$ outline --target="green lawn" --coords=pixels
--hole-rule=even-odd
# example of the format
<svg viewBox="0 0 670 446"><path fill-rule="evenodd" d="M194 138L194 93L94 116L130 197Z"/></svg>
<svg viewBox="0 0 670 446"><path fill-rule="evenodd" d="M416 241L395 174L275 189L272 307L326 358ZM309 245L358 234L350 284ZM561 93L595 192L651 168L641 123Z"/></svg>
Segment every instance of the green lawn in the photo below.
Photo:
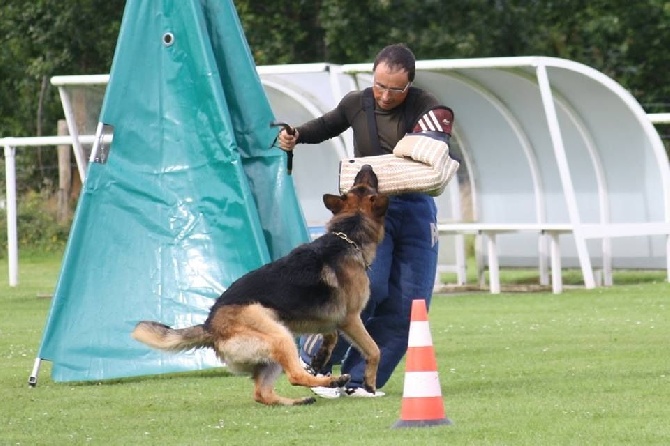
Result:
<svg viewBox="0 0 670 446"><path fill-rule="evenodd" d="M430 428L390 429L400 414L404 368L399 368L385 389L386 398L322 400L308 407L268 408L251 401L252 385L248 378L229 376L224 369L162 376L89 383L54 383L50 378L50 363L44 362L37 388L28 388L27 381L37 351L50 300L59 271L59 257L22 257L18 288L7 287L7 262L0 260L0 437L0 445L132 445L190 445L213 444L238 445L448 445L670 445L670 287L662 273L617 273L614 287L591 290L573 288L558 296L549 292L491 295L481 292L435 296L429 317L446 412L454 425ZM280 392L296 396L310 394L307 389L290 387L283 376L278 382ZM519 277L520 272L503 272L503 283Z"/></svg>

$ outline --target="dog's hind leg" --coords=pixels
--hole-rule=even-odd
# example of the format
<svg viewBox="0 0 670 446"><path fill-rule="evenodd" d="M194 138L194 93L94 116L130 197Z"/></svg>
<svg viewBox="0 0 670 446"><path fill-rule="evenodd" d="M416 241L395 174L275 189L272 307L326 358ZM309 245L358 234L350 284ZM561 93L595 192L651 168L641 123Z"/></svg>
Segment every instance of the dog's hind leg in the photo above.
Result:
<svg viewBox="0 0 670 446"><path fill-rule="evenodd" d="M276 363L285 371L290 384L308 387L342 387L351 379L349 375L333 377L329 376L314 376L307 372L300 363L298 351L293 333L283 324L278 321L275 311L256 305L250 305L239 309L229 324L236 327L237 332L232 335L228 335L225 341L217 344L216 349L219 355L232 369L237 368L241 373L245 371L243 364L253 365L252 374L256 383L256 399L267 404L296 404L287 400L282 400L275 396L272 384L276 379L276 371L272 369L264 370L263 366L267 364Z"/></svg>
<svg viewBox="0 0 670 446"><path fill-rule="evenodd" d="M300 363L298 351L294 340L290 332L287 329L282 336L274 336L271 341L271 357L282 366L290 383L295 386L316 387L342 387L347 384L350 379L350 375L334 376L313 376L304 369Z"/></svg>
<svg viewBox="0 0 670 446"><path fill-rule="evenodd" d="M275 393L274 386L275 381L282 371L282 367L278 363L272 362L271 363L259 364L254 372L253 377L255 384L254 397L255 401L268 405L300 405L311 404L316 401L314 397L309 397L297 399L292 399L280 396Z"/></svg>

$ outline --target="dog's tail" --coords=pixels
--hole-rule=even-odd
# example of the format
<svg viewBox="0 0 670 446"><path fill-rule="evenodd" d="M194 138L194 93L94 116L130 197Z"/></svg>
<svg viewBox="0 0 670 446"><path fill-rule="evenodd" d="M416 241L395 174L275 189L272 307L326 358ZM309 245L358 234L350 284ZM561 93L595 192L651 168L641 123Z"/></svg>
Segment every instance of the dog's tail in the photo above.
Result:
<svg viewBox="0 0 670 446"><path fill-rule="evenodd" d="M202 324L180 329L174 329L166 325L151 321L140 321L132 332L133 338L156 349L178 352L198 348L213 347L214 343L213 338L209 332L205 330Z"/></svg>

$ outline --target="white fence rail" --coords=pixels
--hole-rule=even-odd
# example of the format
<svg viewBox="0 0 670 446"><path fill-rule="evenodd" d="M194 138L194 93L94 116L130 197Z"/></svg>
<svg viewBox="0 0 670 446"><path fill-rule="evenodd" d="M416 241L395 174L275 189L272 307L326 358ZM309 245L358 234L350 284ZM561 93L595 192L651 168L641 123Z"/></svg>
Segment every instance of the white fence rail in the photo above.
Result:
<svg viewBox="0 0 670 446"><path fill-rule="evenodd" d="M44 137L8 137L0 139L0 146L4 147L6 181L5 182L7 233L9 285L13 287L18 285L18 245L17 210L16 165L16 148L22 148L65 145L76 146L73 136L46 136ZM84 144L93 144L96 138L94 135L80 135L77 140L79 145ZM79 172L82 182L84 182L83 172L80 168Z"/></svg>
<svg viewBox="0 0 670 446"><path fill-rule="evenodd" d="M665 124L670 123L670 113L658 113L654 114L649 114L647 115L652 123L655 124Z"/></svg>

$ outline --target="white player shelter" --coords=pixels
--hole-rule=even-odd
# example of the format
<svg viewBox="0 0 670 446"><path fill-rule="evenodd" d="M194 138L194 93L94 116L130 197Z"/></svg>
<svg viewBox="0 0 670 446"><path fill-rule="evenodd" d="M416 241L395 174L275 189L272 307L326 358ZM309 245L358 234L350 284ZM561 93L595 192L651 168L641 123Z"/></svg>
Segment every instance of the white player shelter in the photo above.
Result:
<svg viewBox="0 0 670 446"><path fill-rule="evenodd" d="M455 111L454 153L462 162L460 183L469 186L473 221L509 234L497 243L500 265L521 266L538 265L538 235L544 227L562 227L565 241L561 254L564 264L581 267L587 287L594 287L593 268L604 268L605 282L611 282L610 268L670 268L668 257L670 250L670 166L662 141L649 118L635 99L615 81L592 68L567 60L542 57L424 60L417 62L416 86L429 90ZM364 88L371 84L371 63L341 66L327 65L264 67L258 68L277 115L295 125L331 109L342 95L353 88ZM299 195L306 198L305 215L313 223L321 218L318 182L323 182L328 190L336 185L336 160L345 151L351 157L350 138L346 135L319 148L300 146L296 151L296 163L304 163L306 169L296 168ZM438 199L441 217L448 221L459 221L463 218L457 193L453 189ZM521 231L519 227L535 227L538 231Z"/></svg>

